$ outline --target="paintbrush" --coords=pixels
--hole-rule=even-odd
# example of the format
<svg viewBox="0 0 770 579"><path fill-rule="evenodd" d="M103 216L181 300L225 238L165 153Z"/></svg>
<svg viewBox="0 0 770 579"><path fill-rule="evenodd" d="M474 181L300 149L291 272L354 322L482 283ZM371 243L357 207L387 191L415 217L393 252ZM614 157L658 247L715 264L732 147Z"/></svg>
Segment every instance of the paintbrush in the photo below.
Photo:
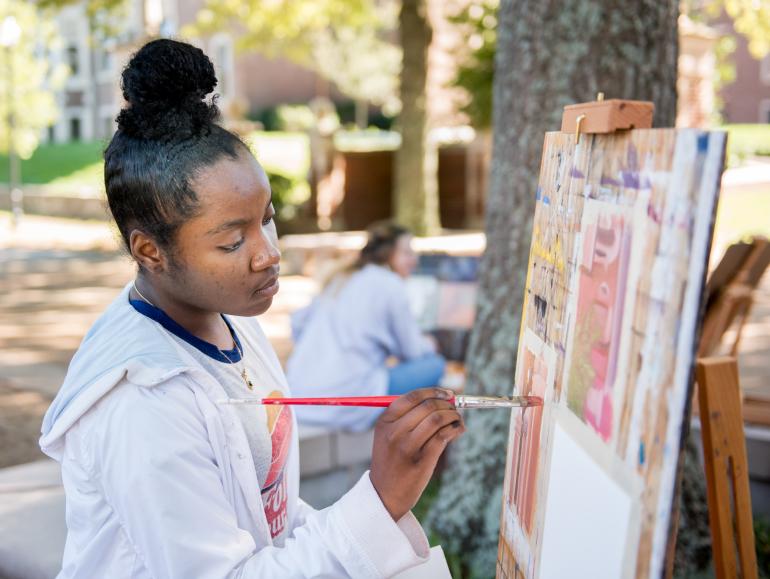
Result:
<svg viewBox="0 0 770 579"><path fill-rule="evenodd" d="M322 405L368 407L387 407L400 396L363 396L361 397L334 397L312 398L273 397L263 398L229 398L217 400L217 404L244 405ZM486 396L462 395L458 394L447 400L457 408L505 408L539 406L543 404L542 398L534 396Z"/></svg>

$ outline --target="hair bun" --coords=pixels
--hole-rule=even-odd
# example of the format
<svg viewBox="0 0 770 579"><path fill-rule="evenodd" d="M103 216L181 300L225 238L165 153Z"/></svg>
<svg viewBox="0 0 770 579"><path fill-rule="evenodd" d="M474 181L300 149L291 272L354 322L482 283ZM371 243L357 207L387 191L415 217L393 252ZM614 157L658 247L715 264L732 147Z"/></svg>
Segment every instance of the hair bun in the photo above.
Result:
<svg viewBox="0 0 770 579"><path fill-rule="evenodd" d="M122 93L129 105L120 112L117 119L118 127L124 133L141 138L154 139L166 138L173 139L185 138L198 134L213 122L218 116L218 110L214 102L208 103L203 99L212 92L217 83L212 61L198 48L189 44L168 39L159 39L147 43L132 58L122 75Z"/></svg>

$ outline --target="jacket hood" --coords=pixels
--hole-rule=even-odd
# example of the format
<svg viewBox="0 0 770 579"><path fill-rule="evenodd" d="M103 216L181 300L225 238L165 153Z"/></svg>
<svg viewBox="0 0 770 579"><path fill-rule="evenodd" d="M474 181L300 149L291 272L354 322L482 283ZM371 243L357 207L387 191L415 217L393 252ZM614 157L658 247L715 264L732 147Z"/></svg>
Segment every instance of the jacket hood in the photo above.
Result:
<svg viewBox="0 0 770 579"><path fill-rule="evenodd" d="M174 376L192 369L180 354L178 347L165 336L157 324L135 310L128 301L129 283L89 330L71 361L64 381L43 419L40 447L48 455L57 460L61 459L62 441L68 430L105 395L124 379L141 386L151 387L164 382Z"/></svg>

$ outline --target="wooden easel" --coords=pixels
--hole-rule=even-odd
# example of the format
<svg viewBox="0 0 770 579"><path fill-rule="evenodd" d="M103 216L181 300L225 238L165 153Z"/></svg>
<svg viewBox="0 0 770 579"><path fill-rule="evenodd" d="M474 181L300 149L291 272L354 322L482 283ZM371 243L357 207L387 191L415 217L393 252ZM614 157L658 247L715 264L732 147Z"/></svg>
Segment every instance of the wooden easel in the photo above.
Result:
<svg viewBox="0 0 770 579"><path fill-rule="evenodd" d="M730 579L740 577L747 579L756 579L758 575L756 558L747 461L737 362L734 357L699 358L696 367L696 373L707 487L709 518L716 579Z"/></svg>
<svg viewBox="0 0 770 579"><path fill-rule="evenodd" d="M770 262L770 241L763 237L754 237L749 242L735 244L729 247L719 264L712 274L707 285L707 304L698 356L711 356L720 344L725 332L736 322L736 336L731 346L730 355L736 357L743 328L750 312L753 301L753 294Z"/></svg>
<svg viewBox="0 0 770 579"><path fill-rule="evenodd" d="M713 545L713 554L717 579L756 579L758 575L755 549L740 387L736 359L732 358L702 358L697 361L696 373L707 485L709 516ZM655 104L649 102L614 99L605 101L603 93L599 93L595 102L565 106L561 132L576 132L576 143L585 133L604 134L623 130L651 128ZM729 325L739 316L741 323L747 318L752 298L752 291L770 259L770 250L765 239L735 276L736 283L729 284L720 299L713 322L705 321L704 336L709 342L700 346L699 353L710 350L713 340L719 340ZM678 524L678 508L674 514L666 575L670 577L673 570L673 552ZM737 350L740 332L733 346L733 356Z"/></svg>

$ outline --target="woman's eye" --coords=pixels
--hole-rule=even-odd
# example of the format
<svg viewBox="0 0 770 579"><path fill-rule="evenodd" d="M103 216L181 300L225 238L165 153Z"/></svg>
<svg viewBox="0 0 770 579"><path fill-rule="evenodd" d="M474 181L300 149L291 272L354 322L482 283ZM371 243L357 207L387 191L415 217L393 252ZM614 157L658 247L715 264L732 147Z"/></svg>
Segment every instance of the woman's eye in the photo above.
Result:
<svg viewBox="0 0 770 579"><path fill-rule="evenodd" d="M274 215L271 214L262 221L262 225L265 226L269 225L269 223L273 220L274 216Z"/></svg>
<svg viewBox="0 0 770 579"><path fill-rule="evenodd" d="M237 242L231 245L227 246L222 246L219 248L227 252L231 252L237 250L243 243L243 239L242 239Z"/></svg>

